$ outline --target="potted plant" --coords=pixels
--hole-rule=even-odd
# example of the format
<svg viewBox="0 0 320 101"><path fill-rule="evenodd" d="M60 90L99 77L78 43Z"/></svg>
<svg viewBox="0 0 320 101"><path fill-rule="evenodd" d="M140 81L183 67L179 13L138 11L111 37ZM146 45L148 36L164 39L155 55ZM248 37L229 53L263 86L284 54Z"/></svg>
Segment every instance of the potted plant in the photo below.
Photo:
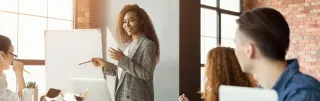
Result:
<svg viewBox="0 0 320 101"><path fill-rule="evenodd" d="M28 82L27 81L26 86L23 90L23 101L38 101L38 84L37 86L36 82Z"/></svg>

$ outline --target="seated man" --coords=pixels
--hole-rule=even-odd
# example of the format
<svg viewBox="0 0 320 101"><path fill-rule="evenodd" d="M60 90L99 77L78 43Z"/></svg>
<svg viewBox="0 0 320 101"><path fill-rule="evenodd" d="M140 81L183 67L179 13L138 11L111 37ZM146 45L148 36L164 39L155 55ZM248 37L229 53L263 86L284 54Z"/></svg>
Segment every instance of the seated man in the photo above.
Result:
<svg viewBox="0 0 320 101"><path fill-rule="evenodd" d="M238 27L235 37L235 41L236 47L235 52L239 62L241 66L242 71L248 73L252 73L257 81L260 85L259 87L262 88L272 89L276 90L279 96L279 101L320 101L320 85L319 81L307 75L302 74L299 70L299 65L297 60L293 59L286 61L285 56L288 49L289 45L290 30L288 24L285 19L280 12L270 8L258 8L247 12L241 15L237 21Z"/></svg>

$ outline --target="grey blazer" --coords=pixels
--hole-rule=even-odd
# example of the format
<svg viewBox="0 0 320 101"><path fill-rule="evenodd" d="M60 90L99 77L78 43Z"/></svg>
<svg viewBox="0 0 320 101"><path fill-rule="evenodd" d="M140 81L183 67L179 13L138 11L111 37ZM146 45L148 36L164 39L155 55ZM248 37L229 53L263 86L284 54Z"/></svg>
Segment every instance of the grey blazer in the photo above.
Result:
<svg viewBox="0 0 320 101"><path fill-rule="evenodd" d="M129 56L125 56L119 61L117 66L113 64L109 63L107 65L103 70L106 74L114 76L120 76L120 81L118 78L116 79L115 94L115 101L154 101L154 91L153 78L155 67L156 61L155 63L156 57L156 46L154 42L149 39L143 34L142 35L136 44L128 55ZM118 68L122 68L123 72L120 74L118 74L117 69Z"/></svg>

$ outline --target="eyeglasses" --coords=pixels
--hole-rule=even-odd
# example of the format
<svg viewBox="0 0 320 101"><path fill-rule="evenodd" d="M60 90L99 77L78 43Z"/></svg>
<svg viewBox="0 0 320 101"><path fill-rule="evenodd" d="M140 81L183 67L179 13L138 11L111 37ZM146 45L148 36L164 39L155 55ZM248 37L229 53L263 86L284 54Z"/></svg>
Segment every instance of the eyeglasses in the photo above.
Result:
<svg viewBox="0 0 320 101"><path fill-rule="evenodd" d="M18 58L16 57L18 56L10 52L7 52L12 55L13 55L14 59Z"/></svg>
<svg viewBox="0 0 320 101"><path fill-rule="evenodd" d="M16 60L17 59L17 55L14 54L10 52L7 52L13 56L13 60ZM11 65L13 65L13 61L12 60Z"/></svg>

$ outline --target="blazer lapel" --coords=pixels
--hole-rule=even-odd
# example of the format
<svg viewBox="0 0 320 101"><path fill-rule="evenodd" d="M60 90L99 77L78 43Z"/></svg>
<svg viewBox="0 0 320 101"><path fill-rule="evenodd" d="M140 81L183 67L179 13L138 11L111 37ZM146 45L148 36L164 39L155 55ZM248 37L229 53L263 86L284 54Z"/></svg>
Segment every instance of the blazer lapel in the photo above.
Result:
<svg viewBox="0 0 320 101"><path fill-rule="evenodd" d="M143 33L139 39L136 44L130 52L128 56L131 60L132 58L136 52L138 48L146 37Z"/></svg>
<svg viewBox="0 0 320 101"><path fill-rule="evenodd" d="M143 33L139 39L136 44L130 52L127 57L129 57L131 60L132 58L141 44L146 37ZM122 83L124 79L124 77L126 73L127 72L122 71L122 74L121 72L119 83L118 81L116 92L117 92ZM120 67L119 67L117 68L122 68Z"/></svg>

